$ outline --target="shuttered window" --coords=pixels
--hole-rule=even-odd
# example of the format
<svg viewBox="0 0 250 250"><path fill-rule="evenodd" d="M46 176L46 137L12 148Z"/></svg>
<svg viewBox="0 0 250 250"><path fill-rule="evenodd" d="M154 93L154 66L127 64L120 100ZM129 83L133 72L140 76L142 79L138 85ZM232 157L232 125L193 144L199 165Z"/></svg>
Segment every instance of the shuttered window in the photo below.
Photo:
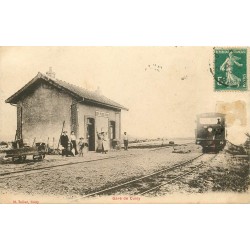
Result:
<svg viewBox="0 0 250 250"><path fill-rule="evenodd" d="M15 139L21 139L22 137L22 108L19 104L17 107L17 127L16 136L17 138Z"/></svg>
<svg viewBox="0 0 250 250"><path fill-rule="evenodd" d="M78 134L78 117L77 104L72 104L71 107L71 130L74 131L74 132L77 138Z"/></svg>

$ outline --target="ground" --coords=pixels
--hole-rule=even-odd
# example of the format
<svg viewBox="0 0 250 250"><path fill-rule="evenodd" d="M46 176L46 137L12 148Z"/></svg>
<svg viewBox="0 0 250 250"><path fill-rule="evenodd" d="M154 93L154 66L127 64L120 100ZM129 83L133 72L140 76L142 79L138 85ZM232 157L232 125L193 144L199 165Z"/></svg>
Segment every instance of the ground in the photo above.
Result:
<svg viewBox="0 0 250 250"><path fill-rule="evenodd" d="M161 196L167 193L198 193L221 192L232 192L243 193L247 192L250 184L249 173L249 162L248 158L240 156L235 156L231 155L224 151L216 155L214 159L210 161L205 163L203 167L198 171L179 180L171 185L161 188L162 189L153 195Z"/></svg>
<svg viewBox="0 0 250 250"><path fill-rule="evenodd" d="M70 201L75 201L89 193L107 187L149 174L165 167L191 159L201 154L201 147L191 143L181 146L173 146L158 148L134 149L108 152L108 154L103 154L91 152L84 155L84 157L77 157L47 156L43 161L35 162L27 159L25 163L19 164L13 164L10 162L2 161L0 167L0 197L6 197L10 194L34 197L48 196L57 199L61 197ZM207 162L201 170L171 185L161 189L154 194L156 196L162 196L173 193L203 193L216 191L235 192L247 192L249 184L249 161L245 158L239 158L232 156L225 151L218 154L211 162ZM10 172L15 173L10 175L2 175ZM24 170L30 170L27 172L18 172Z"/></svg>

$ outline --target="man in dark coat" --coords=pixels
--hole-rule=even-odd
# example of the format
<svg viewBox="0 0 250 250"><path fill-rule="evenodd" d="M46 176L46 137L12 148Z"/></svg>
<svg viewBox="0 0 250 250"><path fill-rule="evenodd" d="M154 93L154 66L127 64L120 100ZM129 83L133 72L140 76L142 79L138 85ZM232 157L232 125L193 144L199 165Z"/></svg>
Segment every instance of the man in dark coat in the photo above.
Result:
<svg viewBox="0 0 250 250"><path fill-rule="evenodd" d="M60 142L62 146L64 149L62 151L62 156L66 155L66 157L68 156L68 152L67 148L68 148L69 139L67 135L67 131L64 131L60 138Z"/></svg>

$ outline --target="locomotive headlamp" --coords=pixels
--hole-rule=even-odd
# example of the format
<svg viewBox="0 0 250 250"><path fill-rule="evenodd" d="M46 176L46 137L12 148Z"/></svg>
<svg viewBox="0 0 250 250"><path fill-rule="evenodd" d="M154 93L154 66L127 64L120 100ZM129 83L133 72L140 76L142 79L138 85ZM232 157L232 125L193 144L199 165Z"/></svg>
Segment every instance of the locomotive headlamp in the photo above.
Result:
<svg viewBox="0 0 250 250"><path fill-rule="evenodd" d="M209 132L212 132L213 129L210 127L208 129Z"/></svg>

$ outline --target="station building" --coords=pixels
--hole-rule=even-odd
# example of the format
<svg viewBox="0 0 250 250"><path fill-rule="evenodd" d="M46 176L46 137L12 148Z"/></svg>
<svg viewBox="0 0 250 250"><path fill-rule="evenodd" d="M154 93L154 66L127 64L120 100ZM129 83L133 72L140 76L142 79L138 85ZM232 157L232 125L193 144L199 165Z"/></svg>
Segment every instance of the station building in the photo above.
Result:
<svg viewBox="0 0 250 250"><path fill-rule="evenodd" d="M5 102L16 106L17 110L17 124L16 137L30 143L34 140L51 144L56 148L61 134L61 130L67 130L69 136L73 130L77 138L84 137L89 146L90 151L96 150L98 140L97 133L106 132L110 140L110 146L115 141L121 140L121 110L128 110L127 108L108 98L95 91L89 91L77 86L55 78L55 74L51 69L45 74L39 73L29 82L23 87L7 99Z"/></svg>

